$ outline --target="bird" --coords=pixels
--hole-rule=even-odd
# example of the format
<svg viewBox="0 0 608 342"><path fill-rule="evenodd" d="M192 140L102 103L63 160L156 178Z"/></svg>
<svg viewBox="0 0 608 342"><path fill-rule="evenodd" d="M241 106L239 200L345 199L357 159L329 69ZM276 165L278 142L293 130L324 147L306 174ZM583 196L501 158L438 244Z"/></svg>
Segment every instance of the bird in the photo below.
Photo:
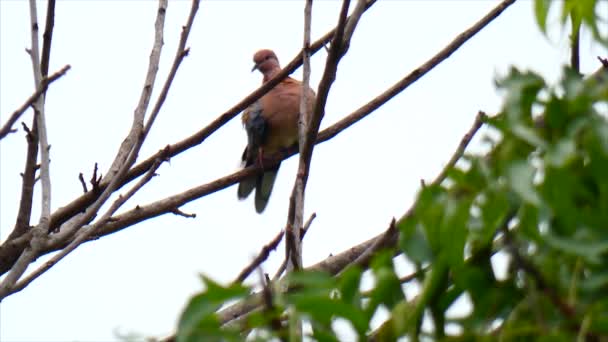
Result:
<svg viewBox="0 0 608 342"><path fill-rule="evenodd" d="M242 155L242 167L254 165L262 166L265 156L271 156L287 149L298 142L298 125L300 110L301 94L303 87L301 82L291 77L287 77L266 94L247 108L242 115L242 123L247 133L248 141ZM237 194L239 200L245 200L255 188L255 208L257 213L262 213L266 207L271 194L280 165L280 163L269 169L265 169L260 173L245 179L239 183ZM268 81L282 71L276 53L269 49L263 49L256 52L253 57L254 66L251 71L258 70L263 76L262 84ZM312 113L316 99L316 94L310 87L306 87L307 97L307 113Z"/></svg>

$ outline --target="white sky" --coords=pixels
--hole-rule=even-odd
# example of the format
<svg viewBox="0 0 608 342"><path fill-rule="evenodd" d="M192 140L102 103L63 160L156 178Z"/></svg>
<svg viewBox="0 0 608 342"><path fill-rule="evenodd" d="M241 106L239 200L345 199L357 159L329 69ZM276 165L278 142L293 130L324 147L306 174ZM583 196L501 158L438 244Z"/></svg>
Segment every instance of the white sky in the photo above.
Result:
<svg viewBox="0 0 608 342"><path fill-rule="evenodd" d="M553 29L550 41L541 35L533 19L532 1L520 1L424 78L352 128L316 148L306 196L306 212L318 215L304 242L304 264L311 264L382 232L392 217L400 217L411 204L422 179L431 180L447 161L479 109L494 114L501 106L494 84L495 75L504 74L510 65L532 69L555 82L562 64L568 60L567 34ZM112 341L116 331L158 336L171 332L188 296L202 288L197 275L201 272L228 283L284 225L297 162L294 157L283 163L270 203L263 215L256 215L252 200L238 202L234 186L191 203L181 209L198 214L195 220L167 214L83 246L21 292L4 300L0 307L0 341ZM88 179L96 161L105 173L130 124L147 69L157 2L150 1L61 1L57 3L50 73L69 63L72 67L68 74L51 85L47 99L47 121L51 148L52 208L61 207L80 194L79 171ZM182 64L164 107L140 155L143 159L169 143L174 143L200 129L260 85L261 75L249 72L255 50L272 47L285 65L301 47L303 20L303 1L211 1L202 3L189 42L192 51ZM380 1L361 18L348 55L343 59L326 108L323 128L361 106L432 56L496 5L496 1ZM236 170L247 138L237 119L232 121L203 143L160 167L159 176L125 206L126 210L208 182ZM30 60L24 49L30 46L28 1L1 0L0 5L0 124L34 91ZM5 238L13 227L18 204L25 145L22 131L0 141L0 238ZM167 13L163 54L155 94L159 90L172 61L181 29L190 8L190 1L171 1ZM313 9L313 41L334 26L340 6L338 1L317 1ZM594 71L599 65L595 56L608 54L584 35L581 47L582 72ZM322 51L312 58L312 83L317 86L327 54ZM283 245L263 267L272 274L283 256ZM38 3L40 26L44 28L45 3ZM30 112L23 119L30 124ZM32 219L38 220L38 206Z"/></svg>

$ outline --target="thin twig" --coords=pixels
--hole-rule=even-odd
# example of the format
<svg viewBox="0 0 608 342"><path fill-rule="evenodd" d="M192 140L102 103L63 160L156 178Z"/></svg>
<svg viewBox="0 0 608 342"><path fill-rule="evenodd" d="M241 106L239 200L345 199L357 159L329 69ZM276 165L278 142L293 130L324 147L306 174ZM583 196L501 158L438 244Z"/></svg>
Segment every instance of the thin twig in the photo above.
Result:
<svg viewBox="0 0 608 342"><path fill-rule="evenodd" d="M187 22L182 28L180 39L173 63L166 80L156 102L146 123L143 131L143 135L146 136L149 132L166 98L174 78L180 65L183 60L189 53L189 48L186 48L186 44L197 12L199 7L200 0L192 0L191 8Z"/></svg>
<svg viewBox="0 0 608 342"><path fill-rule="evenodd" d="M270 280L267 274L264 274L261 268L258 268L260 276L260 281L262 285L262 294L264 306L264 310L272 316L270 324L273 331L275 331L277 335L282 342L286 342L287 338L284 336L283 329L283 325L280 318L275 316L275 311L274 298ZM280 235L282 238L283 234Z"/></svg>
<svg viewBox="0 0 608 342"><path fill-rule="evenodd" d="M180 208L174 208L172 212L173 214L187 218L196 218L196 213L186 213L179 209Z"/></svg>
<svg viewBox="0 0 608 342"><path fill-rule="evenodd" d="M368 115L397 95L426 74L450 56L472 37L478 33L492 21L498 17L502 12L517 0L504 0L471 27L461 33L451 42L423 64L414 70L387 90L360 108L329 127L320 133L317 139L317 143L325 141L330 139Z"/></svg>
<svg viewBox="0 0 608 342"><path fill-rule="evenodd" d="M33 201L34 188L36 176L36 169L38 149L38 132L35 115L34 117L31 131L23 122L22 124L24 129L27 133L26 137L27 145L26 160L24 170L22 174L22 182L20 202L15 225L7 240L17 239L28 231L30 225L31 213Z"/></svg>
<svg viewBox="0 0 608 342"><path fill-rule="evenodd" d="M45 24L45 30L43 34L43 43L41 59L40 63L41 67L41 73L42 77L46 77L48 75L48 71L50 62L50 55L52 43L52 38L53 34L55 13L55 8L56 0L47 0L47 10Z"/></svg>
<svg viewBox="0 0 608 342"><path fill-rule="evenodd" d="M12 114L7 121L0 130L0 140L2 139L10 133L16 132L16 130L11 127L19 120L19 118L23 115L25 111L37 101L41 95L45 93L49 85L56 80L64 75L70 69L70 65L67 65L47 78L43 78L41 82L37 87L36 91L16 110Z"/></svg>
<svg viewBox="0 0 608 342"><path fill-rule="evenodd" d="M284 232L282 229L270 242L263 247L257 256L253 259L251 263L242 270L237 277L232 283L241 283L257 268L269 257L271 251L276 249L279 244L284 236Z"/></svg>
<svg viewBox="0 0 608 342"><path fill-rule="evenodd" d="M580 74L580 20L577 20L576 16L573 12L570 16L571 22L572 31L571 36L571 56L570 60L571 68Z"/></svg>
<svg viewBox="0 0 608 342"><path fill-rule="evenodd" d="M343 48L351 36L344 36L344 30L347 23L347 17L350 0L343 0L335 35L333 37L322 78L320 82L313 113L307 118L305 127L301 132L299 143L299 162L297 175L290 200L286 233L286 241L287 271L302 268L302 255L299 232L303 224L304 195L308 178L313 149L323 116L329 91L335 79L338 65L340 60L347 50ZM366 8L365 0L359 0L347 24L354 26Z"/></svg>
<svg viewBox="0 0 608 342"><path fill-rule="evenodd" d="M89 191L88 190L87 185L82 172L80 172L78 177L83 189L84 194L85 193Z"/></svg>
<svg viewBox="0 0 608 342"><path fill-rule="evenodd" d="M305 224L300 234L300 239L303 240L311 225L313 220L316 218L316 213L313 213L309 218ZM287 258L284 258L284 259L281 265L280 265L272 279L272 281L277 281L286 269L287 263Z"/></svg>
<svg viewBox="0 0 608 342"><path fill-rule="evenodd" d="M396 227L396 222L394 217L390 223L388 228L379 238L375 240L373 244L362 253L353 261L352 260L351 265L355 265L364 268L366 268L369 263L376 252L384 248L392 247L396 245L398 235L398 231Z"/></svg>
<svg viewBox="0 0 608 342"><path fill-rule="evenodd" d="M290 197L290 203L288 213L288 217L285 232L285 259L287 262L287 272L302 268L302 246L300 236L300 229L303 220L304 192L304 186L301 180L300 171L300 165L296 178L293 191ZM304 33L302 54L303 56L303 76L301 89L300 108L298 127L298 137L300 152L302 148L306 143L306 138L309 127L312 114L308 112L309 102L308 95L309 91L310 75L310 38L312 11L312 0L307 0L304 9ZM340 30L339 24L337 30Z"/></svg>
<svg viewBox="0 0 608 342"><path fill-rule="evenodd" d="M452 167L454 167L457 162L462 156L466 148L471 141L473 137L486 120L487 116L484 111L479 111L476 116L472 126L466 134L462 137L457 149L440 173L436 177L431 184L438 185L446 178L448 173Z"/></svg>

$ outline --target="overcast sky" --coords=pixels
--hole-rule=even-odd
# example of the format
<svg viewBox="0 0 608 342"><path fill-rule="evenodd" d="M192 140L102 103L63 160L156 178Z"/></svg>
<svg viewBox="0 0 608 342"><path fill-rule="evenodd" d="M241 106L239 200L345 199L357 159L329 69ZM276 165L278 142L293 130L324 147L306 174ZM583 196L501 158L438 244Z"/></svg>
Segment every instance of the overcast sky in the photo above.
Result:
<svg viewBox="0 0 608 342"><path fill-rule="evenodd" d="M533 19L532 1L520 1L424 78L358 124L315 149L306 196L306 215L316 212L318 216L304 242L304 263L309 265L378 234L386 228L392 217L400 217L412 203L421 179L430 180L441 170L480 109L492 114L500 108L500 94L493 85L497 75L504 75L511 65L536 71L554 83L569 55L566 33L554 28L548 40L539 31ZM152 337L171 332L188 297L200 289L199 272L228 283L284 225L298 158L293 158L283 163L269 204L263 215L256 214L252 199L239 202L235 186L188 204L181 210L198 214L194 220L168 214L82 246L24 290L4 300L0 307L0 341L115 341L117 333L137 332ZM48 134L51 145L52 208L59 208L83 192L77 176L82 171L88 179L96 161L104 174L131 124L132 114L141 92L153 39L157 1L57 1L50 73L69 63L72 67L66 76L52 84L47 97ZM303 34L303 1L203 1L188 44L192 52L183 62L168 98L140 155L143 159L169 143L174 143L202 128L258 86L262 75L250 72L254 51L271 47L285 64L299 51ZM343 59L328 101L323 128L352 112L424 62L498 3L494 1L408 1L381 1L365 13L355 33L348 56ZM204 143L162 165L159 176L125 206L127 210L213 180L236 170L247 138L239 120L233 120ZM30 60L24 49L30 46L28 2L0 0L0 124L32 93L34 88ZM0 238L6 238L15 222L26 143L23 131L0 141ZM157 92L169 68L190 7L190 1L170 1ZM341 3L337 1L317 1L313 8L312 37L316 39L334 26ZM584 73L598 69L597 55L608 54L584 34L581 46L581 68ZM312 58L312 83L316 88L327 55L323 50ZM263 267L272 274L284 254L282 245ZM43 28L45 5L39 2L39 19ZM39 192L33 218L39 219ZM558 20L553 14L548 25L555 28ZM481 149L478 138L472 148ZM23 119L30 124L30 112ZM410 272L406 265L399 272Z"/></svg>

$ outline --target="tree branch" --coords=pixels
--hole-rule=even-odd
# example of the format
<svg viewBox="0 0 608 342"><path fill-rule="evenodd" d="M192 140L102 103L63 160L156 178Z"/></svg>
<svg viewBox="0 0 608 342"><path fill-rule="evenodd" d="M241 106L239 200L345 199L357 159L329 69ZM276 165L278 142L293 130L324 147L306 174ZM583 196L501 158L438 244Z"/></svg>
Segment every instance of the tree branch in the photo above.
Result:
<svg viewBox="0 0 608 342"><path fill-rule="evenodd" d="M276 249L282 239L284 234L282 229L269 243L264 246L257 256L253 259L251 263L242 270L237 277L232 283L241 283L258 267L268 258L271 251Z"/></svg>
<svg viewBox="0 0 608 342"><path fill-rule="evenodd" d="M34 187L36 176L36 169L38 150L38 133L35 114L34 116L31 131L23 122L22 125L27 133L26 137L27 143L26 161L22 178L21 196L15 225L7 240L9 241L18 237L27 232L30 226L31 213L33 200ZM18 255L19 251L13 254L14 255ZM6 259L0 259L2 262Z"/></svg>
<svg viewBox="0 0 608 342"><path fill-rule="evenodd" d="M55 8L56 0L47 0L47 10L45 24L45 31L43 34L43 43L41 59L40 63L41 67L41 73L42 77L46 77L48 73L50 59L50 55L52 43L52 39L54 26Z"/></svg>
<svg viewBox="0 0 608 342"><path fill-rule="evenodd" d="M27 109L31 106L38 100L40 96L44 94L48 88L49 85L56 80L64 75L70 69L70 65L67 65L49 77L48 78L44 77L41 82L37 87L36 91L11 115L7 121L0 130L0 140L6 136L11 133L16 132L12 127L19 119Z"/></svg>

